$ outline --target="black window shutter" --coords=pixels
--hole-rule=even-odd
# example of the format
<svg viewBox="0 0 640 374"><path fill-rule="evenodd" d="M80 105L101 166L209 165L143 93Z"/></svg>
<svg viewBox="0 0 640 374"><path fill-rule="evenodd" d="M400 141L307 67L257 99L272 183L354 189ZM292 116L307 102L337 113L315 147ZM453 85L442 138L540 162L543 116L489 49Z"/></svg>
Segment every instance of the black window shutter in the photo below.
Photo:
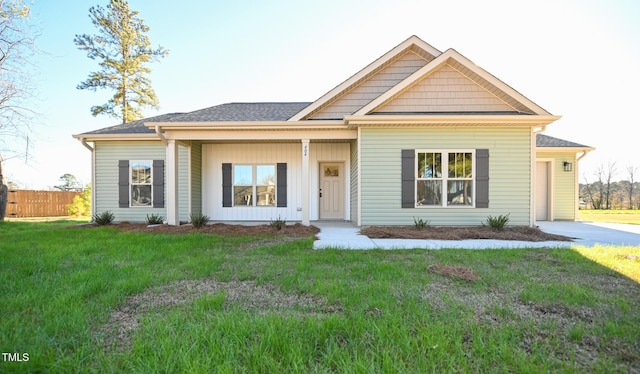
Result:
<svg viewBox="0 0 640 374"><path fill-rule="evenodd" d="M277 184L276 189L277 189L276 193L277 207L287 207L287 163L277 163Z"/></svg>
<svg viewBox="0 0 640 374"><path fill-rule="evenodd" d="M476 152L476 208L489 208L489 149L477 149Z"/></svg>
<svg viewBox="0 0 640 374"><path fill-rule="evenodd" d="M119 198L119 208L129 208L129 160L119 160L118 164L119 172L118 184Z"/></svg>
<svg viewBox="0 0 640 374"><path fill-rule="evenodd" d="M415 178L415 150L402 150L401 174L402 208L415 208L415 187L416 183Z"/></svg>
<svg viewBox="0 0 640 374"><path fill-rule="evenodd" d="M153 208L164 208L164 160L153 160Z"/></svg>
<svg viewBox="0 0 640 374"><path fill-rule="evenodd" d="M222 207L232 207L232 163L223 163L222 166Z"/></svg>

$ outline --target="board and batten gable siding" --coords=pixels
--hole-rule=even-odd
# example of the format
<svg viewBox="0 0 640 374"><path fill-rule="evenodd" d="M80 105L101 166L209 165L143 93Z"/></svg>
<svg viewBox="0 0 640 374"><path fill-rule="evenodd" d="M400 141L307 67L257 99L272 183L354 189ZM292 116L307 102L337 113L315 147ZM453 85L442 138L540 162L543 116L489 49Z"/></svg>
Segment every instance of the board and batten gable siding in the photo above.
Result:
<svg viewBox="0 0 640 374"><path fill-rule="evenodd" d="M576 208L578 201L578 197L576 194L576 181L577 165L575 153L557 153L537 152L537 157L546 160L553 159L552 165L554 169L552 174L554 178L552 182L553 194L553 205L554 209L553 216L553 220L566 220L573 221L577 219L576 214ZM565 161L571 162L573 165L572 171L565 173L563 162Z"/></svg>
<svg viewBox="0 0 640 374"><path fill-rule="evenodd" d="M314 114L310 119L337 119L352 114L413 73L427 64L427 60L421 56L412 51L407 51L388 66L383 68L356 87L349 91L325 108Z"/></svg>
<svg viewBox="0 0 640 374"><path fill-rule="evenodd" d="M413 112L448 112L471 111L481 112L486 111L514 111L514 108L508 105L500 99L450 66L446 64L439 69L417 83L408 90L381 107L376 112L408 113Z"/></svg>
<svg viewBox="0 0 640 374"><path fill-rule="evenodd" d="M119 190L118 186L119 172L118 164L120 160L166 160L166 147L161 141L107 141L103 142L97 141L95 145L95 185L93 189L95 196L95 212L99 213L109 210L114 214L116 221L144 222L148 214L159 214L166 217L166 204L164 208L142 207L119 208ZM188 164L186 148L181 146L179 150L179 167L180 219L185 221L188 217L188 196L186 192L188 187ZM164 199L166 203L166 165L165 166L165 175L161 176L164 186Z"/></svg>
<svg viewBox="0 0 640 374"><path fill-rule="evenodd" d="M530 196L531 132L529 128L440 128L436 127L408 128L370 128L362 127L361 132L360 174L361 194L361 225L411 225L415 216L427 220L433 225L479 225L486 220L488 215L510 214L511 225L529 225L530 219L531 200ZM468 150L487 149L489 153L489 208L453 207L436 207L402 208L401 167L402 151L407 149L420 150Z"/></svg>

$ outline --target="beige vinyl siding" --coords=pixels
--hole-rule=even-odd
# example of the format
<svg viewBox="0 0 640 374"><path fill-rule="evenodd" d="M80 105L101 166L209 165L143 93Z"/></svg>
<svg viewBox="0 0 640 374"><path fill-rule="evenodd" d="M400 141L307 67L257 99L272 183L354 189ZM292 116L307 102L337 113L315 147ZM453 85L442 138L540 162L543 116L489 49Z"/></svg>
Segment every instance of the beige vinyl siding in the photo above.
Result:
<svg viewBox="0 0 640 374"><path fill-rule="evenodd" d="M353 140L350 144L351 164L351 177L350 186L351 190L350 205L350 215L351 221L357 225L359 224L358 219L358 198L359 194L358 185L358 140Z"/></svg>
<svg viewBox="0 0 640 374"><path fill-rule="evenodd" d="M415 84L411 88L380 108L376 112L406 113L415 112L469 112L504 111L514 111L516 110L497 97L450 66L446 64L439 69Z"/></svg>
<svg viewBox="0 0 640 374"><path fill-rule="evenodd" d="M394 128L361 128L361 225L386 225L390 224L407 225L413 224L413 217L419 217L429 221L433 225L479 225L490 215L510 214L511 224L518 225L530 225L530 187L531 139L530 128ZM489 149L489 208L485 209L462 207L442 207L401 208L401 150L406 149L435 150L460 149L482 149Z"/></svg>
<svg viewBox="0 0 640 374"><path fill-rule="evenodd" d="M572 221L577 219L576 214L576 209L578 202L578 196L576 196L576 175L577 165L575 153L567 153L555 152L551 153L543 152L545 153L538 152L537 157L545 159L553 159L553 172L554 178L551 182L553 191L553 220L568 220ZM564 171L563 161L567 161L573 164L573 169L570 173Z"/></svg>
<svg viewBox="0 0 640 374"><path fill-rule="evenodd" d="M193 213L202 213L202 144L195 141L191 143L191 209Z"/></svg>
<svg viewBox="0 0 640 374"><path fill-rule="evenodd" d="M311 116L311 119L339 119L352 114L407 77L427 64L427 60L421 56L412 51L407 51L396 60L350 90L327 106Z"/></svg>
<svg viewBox="0 0 640 374"><path fill-rule="evenodd" d="M154 142L150 141L145 142L139 141L107 141L95 143L95 185L93 190L96 195L95 202L95 212L100 213L108 210L113 212L116 221L143 222L148 214L159 214L166 217L166 208L139 207L119 208L118 183L118 160L164 160L166 155L165 147L161 141ZM165 176L160 176L165 181Z"/></svg>

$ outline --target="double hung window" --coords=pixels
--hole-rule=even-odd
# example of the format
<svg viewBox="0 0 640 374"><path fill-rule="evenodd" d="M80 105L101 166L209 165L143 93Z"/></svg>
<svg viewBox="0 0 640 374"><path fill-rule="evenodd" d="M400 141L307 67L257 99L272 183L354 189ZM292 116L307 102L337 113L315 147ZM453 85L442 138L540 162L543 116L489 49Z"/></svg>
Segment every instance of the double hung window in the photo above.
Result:
<svg viewBox="0 0 640 374"><path fill-rule="evenodd" d="M152 206L152 187L153 189L152 161L130 161L130 207Z"/></svg>
<svg viewBox="0 0 640 374"><path fill-rule="evenodd" d="M416 151L416 206L474 206L473 186L474 182L474 151L465 150L437 151Z"/></svg>
<svg viewBox="0 0 640 374"><path fill-rule="evenodd" d="M237 164L233 166L233 206L275 206L276 201L276 169L275 165L247 165Z"/></svg>

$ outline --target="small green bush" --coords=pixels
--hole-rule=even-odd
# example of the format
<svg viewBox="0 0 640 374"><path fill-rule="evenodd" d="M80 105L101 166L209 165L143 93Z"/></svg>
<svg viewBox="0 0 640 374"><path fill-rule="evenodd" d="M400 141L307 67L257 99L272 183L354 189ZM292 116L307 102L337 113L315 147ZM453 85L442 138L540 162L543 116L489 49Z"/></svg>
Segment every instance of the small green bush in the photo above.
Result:
<svg viewBox="0 0 640 374"><path fill-rule="evenodd" d="M92 222L98 225L106 225L110 224L114 221L115 217L113 213L112 212L107 210L107 211L102 212L96 214L92 216Z"/></svg>
<svg viewBox="0 0 640 374"><path fill-rule="evenodd" d="M157 214L153 214L149 215L149 213L146 218L147 225L148 223L149 225L156 224L162 224L164 221L164 216Z"/></svg>
<svg viewBox="0 0 640 374"><path fill-rule="evenodd" d="M193 213L189 215L190 221L190 222L194 228L200 228L206 225L210 219L210 217L201 213Z"/></svg>
<svg viewBox="0 0 640 374"><path fill-rule="evenodd" d="M418 218L414 217L414 225L416 229L421 230L422 230L428 227L430 223L430 221L428 220L423 220L422 218Z"/></svg>
<svg viewBox="0 0 640 374"><path fill-rule="evenodd" d="M274 220L271 220L270 227L274 229L279 231L280 230L286 226L286 219L282 219L279 215L278 218Z"/></svg>
<svg viewBox="0 0 640 374"><path fill-rule="evenodd" d="M487 225L494 229L499 231L504 229L504 227L508 224L510 220L509 215L511 214L507 214L505 215L501 215L494 217L490 215L488 217L486 221L482 223L484 227L486 225Z"/></svg>

